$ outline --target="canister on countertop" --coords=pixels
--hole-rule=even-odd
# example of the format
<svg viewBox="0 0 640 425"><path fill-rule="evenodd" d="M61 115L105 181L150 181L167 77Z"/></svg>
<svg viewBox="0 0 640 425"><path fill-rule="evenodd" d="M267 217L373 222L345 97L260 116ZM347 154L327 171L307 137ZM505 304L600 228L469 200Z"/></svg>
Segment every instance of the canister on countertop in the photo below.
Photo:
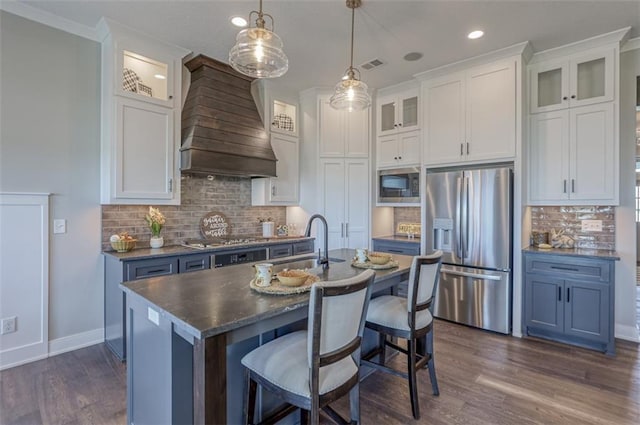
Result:
<svg viewBox="0 0 640 425"><path fill-rule="evenodd" d="M543 232L533 231L531 235L532 235L532 245L537 247L541 244L549 244L549 232Z"/></svg>

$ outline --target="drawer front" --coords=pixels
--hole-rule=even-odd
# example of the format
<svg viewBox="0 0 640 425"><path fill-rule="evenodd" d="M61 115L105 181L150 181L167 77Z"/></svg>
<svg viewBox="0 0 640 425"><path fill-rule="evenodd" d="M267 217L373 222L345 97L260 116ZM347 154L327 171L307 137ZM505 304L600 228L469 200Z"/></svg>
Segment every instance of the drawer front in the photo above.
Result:
<svg viewBox="0 0 640 425"><path fill-rule="evenodd" d="M391 253L414 256L420 254L420 248L419 244L385 241L379 241L373 240L373 249L374 251Z"/></svg>
<svg viewBox="0 0 640 425"><path fill-rule="evenodd" d="M201 254L199 255L194 255L179 257L178 261L179 269L179 273L184 273L189 272L210 269L210 261L211 257L210 254Z"/></svg>
<svg viewBox="0 0 640 425"><path fill-rule="evenodd" d="M272 247L269 248L269 257L270 259L291 256L293 251L292 246L291 244L288 244L284 245L280 245Z"/></svg>
<svg viewBox="0 0 640 425"><path fill-rule="evenodd" d="M303 254L308 253L312 253L314 250L314 243L313 239L308 241L296 243L293 244L293 255Z"/></svg>
<svg viewBox="0 0 640 425"><path fill-rule="evenodd" d="M167 257L169 258L153 259L130 262L126 264L126 280L129 281L158 276L174 274L178 272L178 259L175 257Z"/></svg>
<svg viewBox="0 0 640 425"><path fill-rule="evenodd" d="M577 280L586 280L607 283L610 279L610 271L611 265L609 261L605 261L593 259L585 259L562 257L549 258L549 256L543 255L526 255L525 266L526 273L550 273L559 278Z"/></svg>

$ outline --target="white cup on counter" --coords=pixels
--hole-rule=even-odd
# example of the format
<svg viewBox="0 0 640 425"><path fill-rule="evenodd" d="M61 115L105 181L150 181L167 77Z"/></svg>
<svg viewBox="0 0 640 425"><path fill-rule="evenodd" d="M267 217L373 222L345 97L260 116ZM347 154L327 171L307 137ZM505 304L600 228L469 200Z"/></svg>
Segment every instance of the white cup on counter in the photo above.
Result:
<svg viewBox="0 0 640 425"><path fill-rule="evenodd" d="M264 287L270 286L273 275L273 263L260 263L254 265L255 271L256 269L255 283L257 286Z"/></svg>
<svg viewBox="0 0 640 425"><path fill-rule="evenodd" d="M368 257L368 250L363 248L357 248L356 251L356 256L357 262L361 263L365 263L367 261Z"/></svg>

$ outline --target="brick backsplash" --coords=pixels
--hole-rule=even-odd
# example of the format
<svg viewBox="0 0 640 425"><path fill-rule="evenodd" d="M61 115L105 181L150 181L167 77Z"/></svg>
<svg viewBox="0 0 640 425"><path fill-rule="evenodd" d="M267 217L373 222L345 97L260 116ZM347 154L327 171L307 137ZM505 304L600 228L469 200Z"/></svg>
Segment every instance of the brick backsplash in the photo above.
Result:
<svg viewBox="0 0 640 425"><path fill-rule="evenodd" d="M167 219L162 231L165 246L178 244L185 239L198 239L202 237L200 231L200 219L209 211L216 211L226 215L231 227L230 232L233 237L245 237L262 235L262 226L257 219L271 217L277 224L284 224L286 219L286 207L251 207L251 179L242 177L216 176L210 181L206 176L190 175L183 175L181 179L181 206L172 206L152 205L160 209ZM102 205L102 250L111 250L109 239L110 235L125 231L137 239L136 248L148 247L151 232L144 218L148 211L148 205Z"/></svg>
<svg viewBox="0 0 640 425"><path fill-rule="evenodd" d="M569 236L574 239L576 248L581 248L615 250L615 207L609 206L537 206L531 208L531 231L549 232L553 229L557 231L564 230L564 234ZM581 220L585 219L602 220L602 232L581 232Z"/></svg>
<svg viewBox="0 0 640 425"><path fill-rule="evenodd" d="M399 223L420 223L421 221L420 213L422 208L416 207L394 207L394 233L397 228Z"/></svg>

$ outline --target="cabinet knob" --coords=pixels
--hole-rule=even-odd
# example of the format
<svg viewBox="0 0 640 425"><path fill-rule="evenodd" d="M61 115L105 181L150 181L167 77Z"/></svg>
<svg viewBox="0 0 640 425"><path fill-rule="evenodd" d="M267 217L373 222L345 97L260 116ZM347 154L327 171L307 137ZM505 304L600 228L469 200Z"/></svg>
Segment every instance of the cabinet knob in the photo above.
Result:
<svg viewBox="0 0 640 425"><path fill-rule="evenodd" d="M403 158L400 156L397 158L400 160Z"/></svg>
<svg viewBox="0 0 640 425"><path fill-rule="evenodd" d="M394 128L397 128L399 126L396 124L394 124Z"/></svg>
<svg viewBox="0 0 640 425"><path fill-rule="evenodd" d="M569 97L565 96L561 99L564 100L568 100L568 98Z"/></svg>
<svg viewBox="0 0 640 425"><path fill-rule="evenodd" d="M572 99L576 99L576 95L572 95L571 98Z"/></svg>
<svg viewBox="0 0 640 425"><path fill-rule="evenodd" d="M398 126L402 127L403 124L401 123L399 123Z"/></svg>
<svg viewBox="0 0 640 425"><path fill-rule="evenodd" d="M397 160L398 158L399 157L394 157L394 160Z"/></svg>
<svg viewBox="0 0 640 425"><path fill-rule="evenodd" d="M173 99L173 97L174 96L170 95L169 94L168 99Z"/></svg>

